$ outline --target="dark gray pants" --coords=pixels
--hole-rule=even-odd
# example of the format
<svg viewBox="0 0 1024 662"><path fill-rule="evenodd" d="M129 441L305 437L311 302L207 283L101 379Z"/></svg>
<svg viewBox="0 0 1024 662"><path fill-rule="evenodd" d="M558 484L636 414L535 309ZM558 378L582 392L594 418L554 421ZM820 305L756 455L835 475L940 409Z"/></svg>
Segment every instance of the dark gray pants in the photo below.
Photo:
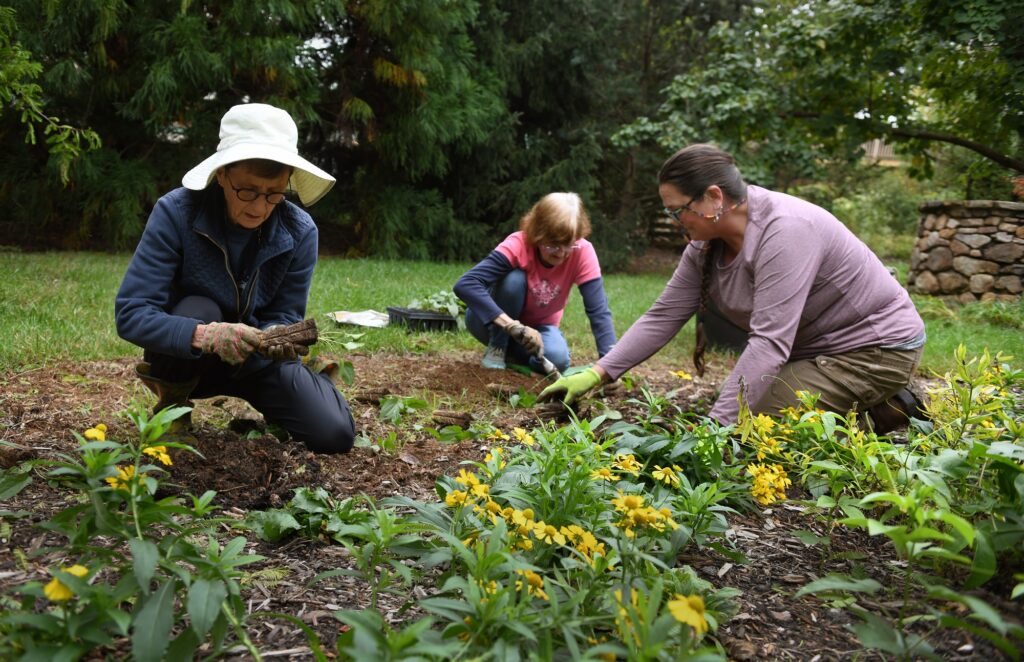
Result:
<svg viewBox="0 0 1024 662"><path fill-rule="evenodd" d="M144 359L151 364L151 374L155 377L174 382L183 382L198 376L199 381L191 397L199 399L222 395L244 399L263 415L267 422L281 426L315 453L338 453L350 451L355 435L355 425L347 402L327 375L315 374L298 360L279 362L255 359L259 365L244 364L251 370L240 371L239 367L228 364L215 355L206 354L194 361L155 353L146 350ZM190 296L177 303L172 314L201 320L207 323L223 320L223 315L216 303L204 297Z"/></svg>

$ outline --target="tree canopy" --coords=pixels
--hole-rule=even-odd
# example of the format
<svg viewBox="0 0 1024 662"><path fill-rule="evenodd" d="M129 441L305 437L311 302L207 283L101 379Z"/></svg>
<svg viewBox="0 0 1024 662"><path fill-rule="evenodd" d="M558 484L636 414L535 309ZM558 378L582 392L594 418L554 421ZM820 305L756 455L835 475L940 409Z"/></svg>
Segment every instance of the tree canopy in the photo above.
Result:
<svg viewBox="0 0 1024 662"><path fill-rule="evenodd" d="M8 211L0 226L9 240L29 245L103 247L131 246L156 198L179 184L182 174L216 148L219 118L233 104L258 100L284 107L298 120L302 153L338 178L338 186L314 209L327 249L352 254L441 259L479 258L538 197L553 190L575 190L584 197L594 221L594 239L611 265L644 238L636 231L657 207L654 173L670 151L692 141L715 141L739 154L750 180L777 186L820 175L821 163L858 159L860 146L872 136L902 143L920 173L927 173L936 140L958 145L1001 167L1023 170L1024 37L1014 28L1011 0L813 0L809 2L552 0L259 0L112 2L105 0L11 0L0 12L0 55L3 59L0 107L0 197ZM26 133L39 130L50 141L25 141Z"/></svg>
<svg viewBox="0 0 1024 662"><path fill-rule="evenodd" d="M902 144L921 170L929 168L929 143L942 142L961 146L1005 168L1024 173L1024 77L1024 33L1012 23L1018 18L1012 1L967 0L947 2L936 0L812 0L751 5L738 22L718 24L709 36L712 45L703 61L693 62L675 76L658 111L624 128L615 138L621 144L656 143L666 147L702 140L717 141L757 161L757 178L775 186L812 174L823 158L859 158L862 144L875 137Z"/></svg>

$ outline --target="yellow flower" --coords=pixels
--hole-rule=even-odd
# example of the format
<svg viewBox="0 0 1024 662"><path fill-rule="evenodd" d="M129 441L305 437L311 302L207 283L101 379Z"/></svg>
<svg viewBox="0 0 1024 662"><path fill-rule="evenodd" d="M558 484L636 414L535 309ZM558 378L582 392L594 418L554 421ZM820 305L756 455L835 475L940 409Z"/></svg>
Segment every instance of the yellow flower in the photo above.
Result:
<svg viewBox="0 0 1024 662"><path fill-rule="evenodd" d="M87 440L101 441L105 440L105 433L107 430L107 426L103 422L93 427L86 430L83 435Z"/></svg>
<svg viewBox="0 0 1024 662"><path fill-rule="evenodd" d="M681 379L686 380L691 380L693 379L692 375L682 370L677 371L670 371L670 375L671 374Z"/></svg>
<svg viewBox="0 0 1024 662"><path fill-rule="evenodd" d="M529 509L524 510L514 510L511 517L512 522L520 526L532 525L533 515L533 511Z"/></svg>
<svg viewBox="0 0 1024 662"><path fill-rule="evenodd" d="M518 441L526 445L531 446L536 444L535 438L524 429L516 427L517 428L513 428L513 434Z"/></svg>
<svg viewBox="0 0 1024 662"><path fill-rule="evenodd" d="M566 541L565 537L557 528L552 525L547 524L542 521L534 524L534 534L537 539L543 542L550 544L556 543L560 545L565 545Z"/></svg>
<svg viewBox="0 0 1024 662"><path fill-rule="evenodd" d="M498 470L502 469L506 466L506 462L502 459L503 447L495 447L488 452L484 459L485 462L490 463L496 461ZM490 475L490 471L486 472Z"/></svg>
<svg viewBox="0 0 1024 662"><path fill-rule="evenodd" d="M50 601L59 602L70 600L74 595L70 588L63 584L58 578L54 577L44 588L44 594ZM60 568L64 572L79 578L84 578L88 573L88 569L82 565L76 564L76 565Z"/></svg>
<svg viewBox="0 0 1024 662"><path fill-rule="evenodd" d="M630 454L618 456L613 464L613 467L631 474L635 476L638 476L641 470L641 466L634 455Z"/></svg>
<svg viewBox="0 0 1024 662"><path fill-rule="evenodd" d="M586 533L584 529L578 525L575 524L567 526L562 526L560 529L561 533L565 535L566 539L570 542L575 542L580 537Z"/></svg>
<svg viewBox="0 0 1024 662"><path fill-rule="evenodd" d="M166 446L160 445L156 446L153 446L143 449L143 453L147 454L159 460L163 464L167 466L171 466L172 462L167 450Z"/></svg>
<svg viewBox="0 0 1024 662"><path fill-rule="evenodd" d="M105 480L113 489L129 489L131 481L135 475L135 465L129 465L123 468L119 466L117 467L118 475L106 478ZM141 477L146 474L140 474Z"/></svg>
<svg viewBox="0 0 1024 662"><path fill-rule="evenodd" d="M445 502L449 507L464 506L469 496L467 492L459 490L454 490L447 493L445 498Z"/></svg>
<svg viewBox="0 0 1024 662"><path fill-rule="evenodd" d="M682 472L681 468L676 465L672 465L672 467L662 467L659 465L655 465L655 469L652 473L653 478L661 481L673 487L679 488L681 484L681 480L676 472Z"/></svg>
<svg viewBox="0 0 1024 662"><path fill-rule="evenodd" d="M611 500L611 503L615 506L617 511L628 513L644 506L644 497L640 495L627 495L620 491L618 497Z"/></svg>
<svg viewBox="0 0 1024 662"><path fill-rule="evenodd" d="M702 597L698 595L684 596L676 593L675 599L668 601L669 609L675 619L681 623L691 626L698 636L708 631L708 623L705 614L705 605Z"/></svg>
<svg viewBox="0 0 1024 662"><path fill-rule="evenodd" d="M775 425L774 419L764 414L758 414L753 420L753 427L760 435L766 435L771 432Z"/></svg>
<svg viewBox="0 0 1024 662"><path fill-rule="evenodd" d="M510 440L510 437L499 429L496 429L488 435L487 435L486 439L493 439L497 440L506 441Z"/></svg>
<svg viewBox="0 0 1024 662"><path fill-rule="evenodd" d="M543 589L544 585L544 579L535 572L530 570L517 570L516 573L525 578L528 595L534 596L546 600L550 599ZM524 582L517 580L515 586L517 590L521 590Z"/></svg>
<svg viewBox="0 0 1024 662"><path fill-rule="evenodd" d="M455 478L455 482L467 487L472 487L480 484L479 478L474 474L463 469L459 469L459 476Z"/></svg>
<svg viewBox="0 0 1024 662"><path fill-rule="evenodd" d="M620 480L608 467L602 467L591 472L590 477L593 480L603 480L613 482Z"/></svg>
<svg viewBox="0 0 1024 662"><path fill-rule="evenodd" d="M473 495L480 498L485 498L489 496L489 485L485 484L476 484L471 487L470 490Z"/></svg>

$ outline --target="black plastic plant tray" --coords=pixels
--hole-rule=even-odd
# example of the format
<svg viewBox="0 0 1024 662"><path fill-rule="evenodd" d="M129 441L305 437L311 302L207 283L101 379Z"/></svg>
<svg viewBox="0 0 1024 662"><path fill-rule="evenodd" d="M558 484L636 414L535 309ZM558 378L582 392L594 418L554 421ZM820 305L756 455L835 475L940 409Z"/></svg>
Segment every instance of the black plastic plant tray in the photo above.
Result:
<svg viewBox="0 0 1024 662"><path fill-rule="evenodd" d="M407 326L410 330L423 331L444 331L457 329L457 320L448 314L425 310L396 307L388 307L387 311L390 324L399 324Z"/></svg>

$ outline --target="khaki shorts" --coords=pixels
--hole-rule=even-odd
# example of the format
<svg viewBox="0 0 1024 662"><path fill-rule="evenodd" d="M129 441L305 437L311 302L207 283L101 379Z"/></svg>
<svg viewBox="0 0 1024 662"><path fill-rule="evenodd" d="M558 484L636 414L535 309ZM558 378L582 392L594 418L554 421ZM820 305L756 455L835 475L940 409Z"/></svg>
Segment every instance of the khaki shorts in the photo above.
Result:
<svg viewBox="0 0 1024 662"><path fill-rule="evenodd" d="M822 394L817 404L820 408L843 414L853 410L862 411L884 401L909 384L922 355L923 347L911 350L899 350L870 347L841 354L794 361L784 365L768 393L752 408L755 413L776 414L779 410L800 403L794 392L801 390Z"/></svg>

